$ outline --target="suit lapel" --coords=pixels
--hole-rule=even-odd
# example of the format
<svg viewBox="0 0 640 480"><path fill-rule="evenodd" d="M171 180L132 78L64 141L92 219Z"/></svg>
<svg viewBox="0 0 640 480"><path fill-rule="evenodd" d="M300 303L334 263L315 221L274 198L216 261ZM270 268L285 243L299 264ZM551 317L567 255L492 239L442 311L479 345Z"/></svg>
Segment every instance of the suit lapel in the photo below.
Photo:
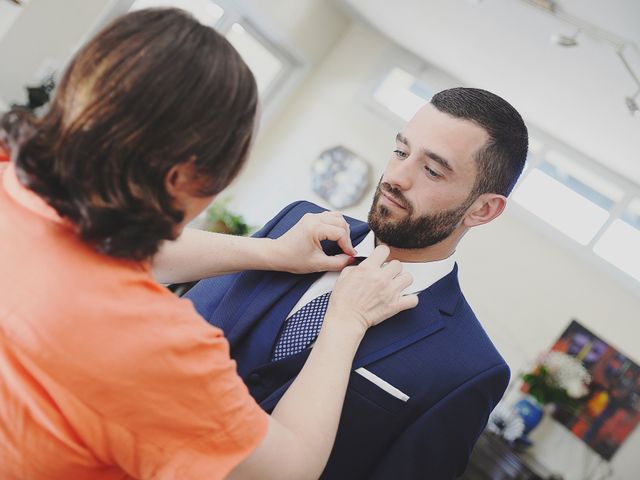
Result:
<svg viewBox="0 0 640 480"><path fill-rule="evenodd" d="M444 328L445 324L439 311L427 291L419 293L419 306L414 309L402 312L390 319L368 330L362 341L354 359L353 369L359 368L389 355L415 342L435 333Z"/></svg>
<svg viewBox="0 0 640 480"><path fill-rule="evenodd" d="M406 310L378 325L369 329L361 343L354 360L354 370L391 354L411 344L438 332L446 327L444 318L452 314L460 300L461 293L457 279L457 264L450 273L427 289L419 293L419 305L413 309Z"/></svg>

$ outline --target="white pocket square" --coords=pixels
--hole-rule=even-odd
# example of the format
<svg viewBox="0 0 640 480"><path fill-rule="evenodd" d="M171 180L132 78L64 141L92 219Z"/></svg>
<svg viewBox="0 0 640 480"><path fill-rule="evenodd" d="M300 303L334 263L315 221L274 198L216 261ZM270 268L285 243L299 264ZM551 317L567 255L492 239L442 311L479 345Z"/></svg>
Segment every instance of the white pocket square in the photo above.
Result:
<svg viewBox="0 0 640 480"><path fill-rule="evenodd" d="M406 402L410 397L395 387L376 375L366 369L361 367L354 371L359 374L365 378L370 381L383 390L396 398L402 401Z"/></svg>

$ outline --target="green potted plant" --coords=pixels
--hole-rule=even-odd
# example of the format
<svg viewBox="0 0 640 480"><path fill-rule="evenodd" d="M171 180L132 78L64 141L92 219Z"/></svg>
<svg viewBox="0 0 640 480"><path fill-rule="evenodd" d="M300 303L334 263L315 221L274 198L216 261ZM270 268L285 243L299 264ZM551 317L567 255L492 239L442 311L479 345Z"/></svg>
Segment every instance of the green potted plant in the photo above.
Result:
<svg viewBox="0 0 640 480"><path fill-rule="evenodd" d="M206 211L204 220L201 229L212 232L243 236L249 235L251 227L247 224L242 216L234 213L228 209L230 198L225 198L214 202ZM168 288L178 296L184 295L196 282L179 283L169 285Z"/></svg>
<svg viewBox="0 0 640 480"><path fill-rule="evenodd" d="M229 210L228 205L231 198L226 198L215 202L206 210L205 219L203 223L203 229L208 231L243 236L248 235L251 229L242 216Z"/></svg>

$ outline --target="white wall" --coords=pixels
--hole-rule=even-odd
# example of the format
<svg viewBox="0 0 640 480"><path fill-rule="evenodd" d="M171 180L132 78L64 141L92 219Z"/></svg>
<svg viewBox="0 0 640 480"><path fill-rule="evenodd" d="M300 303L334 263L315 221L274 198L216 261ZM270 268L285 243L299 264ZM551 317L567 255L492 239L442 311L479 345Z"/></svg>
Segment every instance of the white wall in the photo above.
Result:
<svg viewBox="0 0 640 480"><path fill-rule="evenodd" d="M8 1L0 2L0 41L13 22L18 18L18 17L22 10L22 7Z"/></svg>
<svg viewBox="0 0 640 480"><path fill-rule="evenodd" d="M39 76L44 64L62 66L83 41L86 33L98 23L117 0L66 0L62 1L32 0L21 7L20 15L15 15L5 32L0 38L0 63L2 70L0 77L0 95L7 103L24 102L26 98L24 86L40 80ZM2 1L2 15L6 7Z"/></svg>
<svg viewBox="0 0 640 480"><path fill-rule="evenodd" d="M280 0L276 2L272 0L244 0L239 2L249 13L258 15L256 20L268 20L273 28L277 30L272 33L282 37L283 42L294 47L301 52L312 65L317 64L328 52L336 40L346 29L350 23L350 19L330 2L323 0Z"/></svg>
<svg viewBox="0 0 640 480"><path fill-rule="evenodd" d="M6 1L0 3L0 43L5 34L18 17L22 11L22 7ZM0 113L8 108L8 103L4 100L1 90L0 92Z"/></svg>
<svg viewBox="0 0 640 480"><path fill-rule="evenodd" d="M498 221L470 232L459 248L461 281L465 294L483 324L516 375L523 368L527 368L539 353L547 350L573 317L587 327L636 360L640 360L640 345L637 341L640 331L640 298L630 293L610 277L531 226L513 205ZM261 224L288 203L301 198L324 204L311 192L309 171L312 160L323 150L334 145L344 145L370 161L378 178L394 146L396 127L374 114L361 102L364 87L379 68L381 60L393 47L385 38L355 23L341 39L327 58L257 144L248 166L228 192L232 197L232 206L255 225ZM562 427L549 420L534 437L538 440L536 451L544 462L564 473L568 479L582 480L596 459L583 444ZM639 431L635 431L613 460L615 479L631 479L640 470ZM361 204L344 212L365 219L372 193L371 189Z"/></svg>

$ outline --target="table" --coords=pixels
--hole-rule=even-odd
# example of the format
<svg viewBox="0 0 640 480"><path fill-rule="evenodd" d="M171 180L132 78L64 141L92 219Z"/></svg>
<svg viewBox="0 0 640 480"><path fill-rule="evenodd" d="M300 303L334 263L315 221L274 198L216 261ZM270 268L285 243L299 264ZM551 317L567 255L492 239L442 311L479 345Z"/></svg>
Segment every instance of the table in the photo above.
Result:
<svg viewBox="0 0 640 480"><path fill-rule="evenodd" d="M478 440L470 458L466 471L459 479L464 480L560 480L564 477L558 474L550 472L532 456L525 452L518 452L501 438L490 432L485 431Z"/></svg>

